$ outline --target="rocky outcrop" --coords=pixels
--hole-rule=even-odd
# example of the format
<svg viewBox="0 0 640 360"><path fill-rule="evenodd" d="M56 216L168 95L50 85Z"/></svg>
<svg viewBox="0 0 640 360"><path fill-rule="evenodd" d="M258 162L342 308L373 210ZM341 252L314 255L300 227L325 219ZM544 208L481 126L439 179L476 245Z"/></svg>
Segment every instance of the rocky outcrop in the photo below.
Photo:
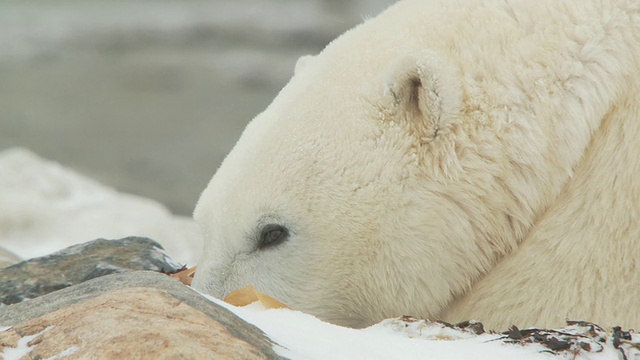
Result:
<svg viewBox="0 0 640 360"><path fill-rule="evenodd" d="M27 260L0 270L0 302L7 305L20 302L25 299L30 299L98 277L110 274L130 271L147 270L168 273L175 273L181 266L166 255L161 245L151 239L136 237L129 237L118 240L110 240L100 239L73 246L47 256Z"/></svg>
<svg viewBox="0 0 640 360"><path fill-rule="evenodd" d="M98 356L102 359L196 359L205 358L228 359L281 359L273 350L274 344L257 328L245 322L226 309L210 301L195 291L176 280L162 274L147 271L143 272L130 272L100 277L32 300L0 308L0 325L12 326L0 334L0 345L4 354L21 352L31 358L54 358L63 356L67 359L94 358Z"/></svg>

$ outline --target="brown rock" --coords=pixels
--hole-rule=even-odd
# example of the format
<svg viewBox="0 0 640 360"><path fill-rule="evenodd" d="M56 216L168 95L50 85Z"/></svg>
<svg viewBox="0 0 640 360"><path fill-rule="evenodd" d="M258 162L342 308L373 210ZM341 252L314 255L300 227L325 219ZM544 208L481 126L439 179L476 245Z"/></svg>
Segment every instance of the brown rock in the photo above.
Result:
<svg viewBox="0 0 640 360"><path fill-rule="evenodd" d="M254 359L258 358L284 359L274 351L275 343L256 327L246 322L227 309L209 300L189 287L166 275L149 271L137 271L112 274L92 279L36 298L0 308L0 326L11 326L10 330L0 331L0 359L20 342L20 348L25 349L26 344L35 345L25 358L52 359L148 359Z"/></svg>
<svg viewBox="0 0 640 360"><path fill-rule="evenodd" d="M201 359L214 357L218 359L268 359L258 348L234 336L219 322L163 291L149 288L128 288L111 292L58 310L16 325L10 329L0 333L0 343L4 347L16 347L19 339L25 336L41 333L28 343L33 346L29 358L50 358L65 352L70 353L64 359L83 359L97 356L102 359Z"/></svg>

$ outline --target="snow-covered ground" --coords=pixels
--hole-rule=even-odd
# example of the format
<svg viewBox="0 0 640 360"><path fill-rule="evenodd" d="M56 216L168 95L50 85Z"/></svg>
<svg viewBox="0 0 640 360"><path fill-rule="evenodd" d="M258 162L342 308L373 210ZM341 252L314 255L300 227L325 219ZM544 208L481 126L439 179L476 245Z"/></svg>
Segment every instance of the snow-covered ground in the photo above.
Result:
<svg viewBox="0 0 640 360"><path fill-rule="evenodd" d="M158 241L175 261L194 266L201 247L201 238L198 227L192 219L173 215L162 205L154 201L133 195L118 192L56 163L48 161L25 149L13 148L0 152L0 246L25 259L45 255L69 246L98 238L115 239L131 236L145 236Z"/></svg>
<svg viewBox="0 0 640 360"><path fill-rule="evenodd" d="M281 346L275 348L276 352L284 357L296 360L327 359L370 360L467 359L480 360L521 359L547 359L606 360L623 359L622 352L614 347L612 337L603 332L598 335L607 340L603 347L585 336L587 328L578 325L570 326L558 333L558 338L576 334L577 341L567 350L552 352L548 347L535 343L523 345L516 341L510 343L506 335L493 333L475 334L468 331L453 329L440 323L414 319L390 319L365 329L352 329L325 323L310 315L287 309L265 309L259 302L243 307L236 307L219 300L210 298L213 301L229 309L245 320L257 326ZM640 347L629 346L624 349L627 360L640 359ZM640 343L640 336L633 334L633 343ZM582 347L590 347L590 352Z"/></svg>

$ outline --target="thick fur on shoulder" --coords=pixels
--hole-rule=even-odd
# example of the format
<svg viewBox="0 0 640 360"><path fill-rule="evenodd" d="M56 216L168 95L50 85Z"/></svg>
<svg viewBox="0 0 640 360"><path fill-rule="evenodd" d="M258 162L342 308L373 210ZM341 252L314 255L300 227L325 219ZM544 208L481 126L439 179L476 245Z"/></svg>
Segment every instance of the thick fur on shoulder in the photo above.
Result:
<svg viewBox="0 0 640 360"><path fill-rule="evenodd" d="M583 158L575 168L572 178L563 186L562 191L544 213L539 216L518 248L506 257L473 286L471 290L442 314L443 318L453 321L472 318L489 319L488 323L503 328L513 323L529 326L560 326L567 319L584 319L609 326L620 325L636 328L640 323L640 208L640 90L640 82L630 86L627 95L620 98L611 108L593 137Z"/></svg>
<svg viewBox="0 0 640 360"><path fill-rule="evenodd" d="M588 145L584 148L569 129L556 128L542 135L550 141L558 141L576 147L565 152L581 155L568 171L570 176L560 187L552 186L557 193L539 210L526 230L518 248L506 256L462 297L440 315L450 321L473 318L486 319L488 324L502 328L514 323L524 326L561 326L566 319L586 319L609 326L618 325L633 327L640 324L640 238L640 93L639 57L622 55L638 53L640 16L638 3L626 1L587 2L587 9L595 11L600 7L599 16L568 7L552 16L564 17L566 21L559 21L569 42L560 51L577 50L570 58L556 64L550 63L548 70L560 78L542 77L530 79L529 84L548 86L551 81L560 82L546 91L559 101L571 100L556 114L555 125L567 123L578 129L581 122L586 122L585 130L589 130ZM543 159L550 164L559 162L551 154ZM580 18L595 20L581 25ZM553 42L560 44L557 36Z"/></svg>
<svg viewBox="0 0 640 360"><path fill-rule="evenodd" d="M194 214L207 237L194 287L220 297L249 283L293 307L334 323L358 327L403 314L448 320L478 319L494 329L510 325L551 327L564 325L565 318L589 320L608 326L638 327L640 320L640 106L640 3L630 0L591 0L578 3L571 0L405 0L337 38L318 55L300 60L293 78L264 112L253 120L204 191Z"/></svg>

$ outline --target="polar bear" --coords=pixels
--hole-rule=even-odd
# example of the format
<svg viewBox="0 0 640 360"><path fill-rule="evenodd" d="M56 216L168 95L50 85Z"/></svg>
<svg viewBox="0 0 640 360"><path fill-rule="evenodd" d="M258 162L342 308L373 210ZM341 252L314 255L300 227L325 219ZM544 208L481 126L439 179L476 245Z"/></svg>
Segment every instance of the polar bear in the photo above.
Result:
<svg viewBox="0 0 640 360"><path fill-rule="evenodd" d="M563 326L567 318L628 327L640 326L640 4L635 0L591 0L578 3L570 0L404 0L335 39L318 55L301 58L293 76L268 108L250 123L201 196L194 214L207 239L194 283L195 288L218 297L249 284L291 306L336 324L360 328L402 314L452 321L476 319L495 329L510 325L549 327Z"/></svg>

